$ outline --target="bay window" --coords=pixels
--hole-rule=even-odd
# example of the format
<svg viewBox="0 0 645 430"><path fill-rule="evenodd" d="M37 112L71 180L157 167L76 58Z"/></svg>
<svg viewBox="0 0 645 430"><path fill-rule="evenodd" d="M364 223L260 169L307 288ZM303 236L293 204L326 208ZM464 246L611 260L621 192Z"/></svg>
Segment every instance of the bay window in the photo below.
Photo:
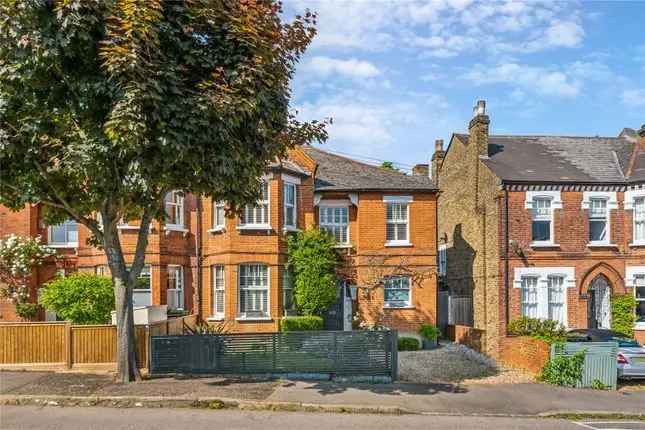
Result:
<svg viewBox="0 0 645 430"><path fill-rule="evenodd" d="M241 226L251 227L255 226L266 227L270 225L269 210L269 183L266 181L261 181L261 197L255 205L246 205L242 211L240 222Z"/></svg>
<svg viewBox="0 0 645 430"><path fill-rule="evenodd" d="M211 268L213 295L213 305L212 316L215 318L223 318L225 314L225 288L224 265L216 265Z"/></svg>
<svg viewBox="0 0 645 430"><path fill-rule="evenodd" d="M645 274L635 276L634 294L637 302L636 311L636 325L645 328Z"/></svg>
<svg viewBox="0 0 645 430"><path fill-rule="evenodd" d="M239 313L241 318L269 317L269 270L267 266L263 264L243 264L239 266Z"/></svg>
<svg viewBox="0 0 645 430"><path fill-rule="evenodd" d="M283 186L283 190L284 220L284 226L287 230L288 228L295 229L297 226L297 218L296 195L296 191L297 189L295 184L285 182Z"/></svg>
<svg viewBox="0 0 645 430"><path fill-rule="evenodd" d="M320 229L327 232L333 236L339 245L349 244L349 227L348 216L349 208L346 206L320 206L319 211L319 223Z"/></svg>
<svg viewBox="0 0 645 430"><path fill-rule="evenodd" d="M222 201L213 201L213 219L212 226L214 230L220 230L224 229L225 225L225 203Z"/></svg>
<svg viewBox="0 0 645 430"><path fill-rule="evenodd" d="M285 316L295 315L295 307L294 296L293 275L289 269L285 268L283 272L282 292L283 294L283 308Z"/></svg>
<svg viewBox="0 0 645 430"><path fill-rule="evenodd" d="M384 293L384 307L389 308L399 308L412 306L411 305L410 277L404 276L391 276L383 279Z"/></svg>

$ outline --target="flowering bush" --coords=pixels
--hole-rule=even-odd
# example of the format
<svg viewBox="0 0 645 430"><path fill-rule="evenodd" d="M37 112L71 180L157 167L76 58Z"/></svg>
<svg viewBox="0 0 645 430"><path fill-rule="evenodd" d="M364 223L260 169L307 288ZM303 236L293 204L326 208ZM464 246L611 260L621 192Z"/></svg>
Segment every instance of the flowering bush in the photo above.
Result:
<svg viewBox="0 0 645 430"><path fill-rule="evenodd" d="M12 234L0 240L0 296L9 298L16 306L17 314L23 318L30 318L34 316L36 311L36 306L28 306L29 293L27 288L29 279L34 268L41 265L46 258L53 255L55 251L41 244L41 237L22 237Z"/></svg>

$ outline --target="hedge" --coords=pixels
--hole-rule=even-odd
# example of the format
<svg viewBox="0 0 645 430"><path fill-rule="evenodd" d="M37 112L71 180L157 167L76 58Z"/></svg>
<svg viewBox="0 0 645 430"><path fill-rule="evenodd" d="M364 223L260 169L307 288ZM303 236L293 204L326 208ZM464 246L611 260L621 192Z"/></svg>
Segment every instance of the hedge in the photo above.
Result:
<svg viewBox="0 0 645 430"><path fill-rule="evenodd" d="M612 330L616 331L623 334L628 337L632 338L634 336L635 314L635 310L637 303L633 295L629 294L624 294L626 295L613 296L611 302L612 321L611 326Z"/></svg>
<svg viewBox="0 0 645 430"><path fill-rule="evenodd" d="M286 317L282 319L281 326L281 332L304 331L314 331L323 329L323 321L322 317L316 316L297 316L293 317Z"/></svg>
<svg viewBox="0 0 645 430"><path fill-rule="evenodd" d="M420 349L420 344L417 338L409 337L400 337L397 342L399 351L416 351Z"/></svg>

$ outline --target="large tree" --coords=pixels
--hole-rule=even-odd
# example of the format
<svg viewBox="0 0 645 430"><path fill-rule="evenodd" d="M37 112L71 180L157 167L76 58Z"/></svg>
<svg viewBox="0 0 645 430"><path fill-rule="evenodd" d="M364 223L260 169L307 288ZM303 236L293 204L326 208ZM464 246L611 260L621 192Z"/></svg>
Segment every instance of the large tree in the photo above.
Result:
<svg viewBox="0 0 645 430"><path fill-rule="evenodd" d="M105 250L115 289L118 341L118 380L125 382L140 378L135 359L132 290L142 268L151 219L164 220L163 197L173 189L228 201L234 209L259 198L259 179L270 161L285 154L289 147L326 136L323 123L299 123L289 111L290 85L294 67L315 34L315 17L308 12L288 23L281 21L280 3L269 0L0 0L0 202L16 210L31 202L45 206L45 221L51 224L71 218L90 229L93 243ZM125 261L117 229L119 219L141 219L136 252L130 265Z"/></svg>

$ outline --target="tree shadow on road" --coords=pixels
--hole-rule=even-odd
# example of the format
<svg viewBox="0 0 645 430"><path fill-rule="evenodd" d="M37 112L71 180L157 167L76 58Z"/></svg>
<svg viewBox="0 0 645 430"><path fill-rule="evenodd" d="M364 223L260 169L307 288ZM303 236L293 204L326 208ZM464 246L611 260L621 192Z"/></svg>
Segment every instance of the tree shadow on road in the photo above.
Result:
<svg viewBox="0 0 645 430"><path fill-rule="evenodd" d="M323 395L331 395L343 393L349 390L368 391L375 394L380 394L396 396L405 395L421 395L426 396L441 393L445 393L462 394L468 392L466 388L457 384L444 383L426 384L398 383L385 384L352 383L318 382L304 389L314 390Z"/></svg>

